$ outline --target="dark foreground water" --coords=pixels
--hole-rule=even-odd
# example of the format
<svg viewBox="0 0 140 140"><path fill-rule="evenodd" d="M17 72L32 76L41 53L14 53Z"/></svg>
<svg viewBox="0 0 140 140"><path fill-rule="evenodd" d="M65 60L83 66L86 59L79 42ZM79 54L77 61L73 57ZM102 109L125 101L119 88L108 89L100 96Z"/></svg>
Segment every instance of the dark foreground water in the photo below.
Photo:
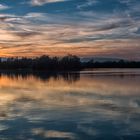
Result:
<svg viewBox="0 0 140 140"><path fill-rule="evenodd" d="M140 140L140 70L132 69L134 70L127 69L121 70L117 69L111 70L100 70L94 71L83 71L79 73L52 74L38 73L30 74L32 73L18 73L10 72L0 73L0 140L50 140L54 139L59 140L130 140Z"/></svg>

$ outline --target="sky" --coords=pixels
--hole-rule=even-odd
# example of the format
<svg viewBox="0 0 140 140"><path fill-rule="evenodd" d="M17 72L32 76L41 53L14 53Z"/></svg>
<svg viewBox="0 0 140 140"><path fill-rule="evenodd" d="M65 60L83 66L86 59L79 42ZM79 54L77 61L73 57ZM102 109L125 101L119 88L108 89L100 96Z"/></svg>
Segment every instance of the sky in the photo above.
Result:
<svg viewBox="0 0 140 140"><path fill-rule="evenodd" d="M140 60L140 0L0 0L0 57L7 57L22 56L31 57L43 55L58 56L63 56L68 54L72 54L81 57L98 57L119 58L135 60Z"/></svg>

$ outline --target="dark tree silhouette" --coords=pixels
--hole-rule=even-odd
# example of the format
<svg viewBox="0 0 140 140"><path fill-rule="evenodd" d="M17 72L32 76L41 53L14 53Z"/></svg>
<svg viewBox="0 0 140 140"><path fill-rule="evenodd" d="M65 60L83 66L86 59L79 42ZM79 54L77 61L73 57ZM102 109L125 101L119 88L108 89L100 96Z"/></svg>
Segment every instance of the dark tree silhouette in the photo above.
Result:
<svg viewBox="0 0 140 140"><path fill-rule="evenodd" d="M86 68L140 68L140 62L136 61L126 61L122 60L118 61L111 61L99 62L95 61L92 59L87 62L81 62L79 57L78 57L74 55L68 55L61 58L57 57L51 57L44 55L43 56L34 58L30 59L32 58L7 58L7 60L3 61L0 58L0 69L11 69L16 70L14 69L23 70L35 70L52 71L59 71L80 70Z"/></svg>
<svg viewBox="0 0 140 140"><path fill-rule="evenodd" d="M9 58L5 61L1 61L0 59L0 69L20 69L37 70L46 70L50 71L55 70L53 71L58 70L80 70L81 66L80 58L76 56L72 55L65 56L61 58L55 57L51 57L44 55L43 56L34 58L33 59L29 58Z"/></svg>

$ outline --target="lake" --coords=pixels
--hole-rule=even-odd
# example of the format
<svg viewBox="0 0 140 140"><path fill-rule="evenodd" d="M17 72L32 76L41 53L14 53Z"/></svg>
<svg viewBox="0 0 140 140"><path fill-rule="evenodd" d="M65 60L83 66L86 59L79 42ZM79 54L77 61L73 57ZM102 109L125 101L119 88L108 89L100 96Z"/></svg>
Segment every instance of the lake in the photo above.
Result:
<svg viewBox="0 0 140 140"><path fill-rule="evenodd" d="M39 72L33 73L29 72L0 72L0 140L56 140L127 140L140 140L140 69L97 69L93 70L87 70L78 72L60 73L49 73Z"/></svg>

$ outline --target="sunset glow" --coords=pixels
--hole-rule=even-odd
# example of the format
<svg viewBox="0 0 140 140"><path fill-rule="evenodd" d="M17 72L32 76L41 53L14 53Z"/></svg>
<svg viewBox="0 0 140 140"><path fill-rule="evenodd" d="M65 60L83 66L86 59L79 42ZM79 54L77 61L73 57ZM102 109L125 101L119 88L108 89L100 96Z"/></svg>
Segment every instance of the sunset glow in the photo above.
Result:
<svg viewBox="0 0 140 140"><path fill-rule="evenodd" d="M139 13L140 1L138 0L81 0L15 0L1 0L0 3L0 57L23 56L31 57L43 55L57 56L61 56L69 54L73 54L82 57L98 57L121 58L135 60L140 60L140 17Z"/></svg>

